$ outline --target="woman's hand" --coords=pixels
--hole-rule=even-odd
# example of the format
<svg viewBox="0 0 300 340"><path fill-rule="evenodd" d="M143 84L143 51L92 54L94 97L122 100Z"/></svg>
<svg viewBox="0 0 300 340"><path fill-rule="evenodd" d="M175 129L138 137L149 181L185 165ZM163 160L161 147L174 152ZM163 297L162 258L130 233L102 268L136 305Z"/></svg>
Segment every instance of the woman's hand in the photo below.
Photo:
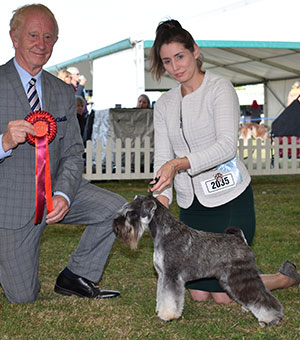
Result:
<svg viewBox="0 0 300 340"><path fill-rule="evenodd" d="M171 185L173 181L176 172L176 168L175 165L173 165L172 161L168 161L157 171L156 175L156 179L159 179L157 180L153 180L149 185L153 185L150 190L153 191L151 192L156 191L160 192L161 191L166 187Z"/></svg>
<svg viewBox="0 0 300 340"><path fill-rule="evenodd" d="M149 183L151 186L151 192L156 191L160 192L161 191L166 187L171 185L173 181L176 171L185 170L190 168L190 163L187 157L182 157L184 158L175 158L166 162L166 163L162 165L160 169L157 171L155 179Z"/></svg>

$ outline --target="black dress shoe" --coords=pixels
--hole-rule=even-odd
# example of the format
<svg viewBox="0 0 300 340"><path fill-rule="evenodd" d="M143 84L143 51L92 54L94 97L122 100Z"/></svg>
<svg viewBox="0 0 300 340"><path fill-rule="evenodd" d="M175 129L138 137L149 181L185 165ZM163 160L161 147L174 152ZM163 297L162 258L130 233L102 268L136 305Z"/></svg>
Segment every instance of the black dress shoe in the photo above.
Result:
<svg viewBox="0 0 300 340"><path fill-rule="evenodd" d="M111 298L120 297L120 292L113 290L102 290L92 282L87 279L81 277L77 278L70 278L66 276L62 271L58 277L55 284L54 291L57 293L70 296L74 294L80 297L97 298L101 299L104 298Z"/></svg>

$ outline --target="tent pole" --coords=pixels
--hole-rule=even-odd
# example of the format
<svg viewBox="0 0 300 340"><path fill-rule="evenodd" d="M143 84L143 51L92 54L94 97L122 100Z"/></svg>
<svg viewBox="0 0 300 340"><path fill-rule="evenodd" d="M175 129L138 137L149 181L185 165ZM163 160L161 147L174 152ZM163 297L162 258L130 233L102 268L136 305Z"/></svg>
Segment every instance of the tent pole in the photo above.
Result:
<svg viewBox="0 0 300 340"><path fill-rule="evenodd" d="M276 94L268 85L268 83L265 83L265 88L269 90L270 92L281 105L285 110L286 107L285 105Z"/></svg>

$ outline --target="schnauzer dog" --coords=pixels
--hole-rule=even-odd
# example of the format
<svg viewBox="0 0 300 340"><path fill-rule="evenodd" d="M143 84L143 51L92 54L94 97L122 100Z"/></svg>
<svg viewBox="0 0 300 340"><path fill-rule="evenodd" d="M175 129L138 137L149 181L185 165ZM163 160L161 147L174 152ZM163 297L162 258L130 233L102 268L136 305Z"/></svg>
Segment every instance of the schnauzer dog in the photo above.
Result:
<svg viewBox="0 0 300 340"><path fill-rule="evenodd" d="M134 200L125 204L113 224L114 231L123 241L133 249L137 248L138 242L145 230L149 228L154 244L154 265L158 275L156 309L159 318L165 321L169 321L180 317L184 308L185 283L196 279L216 277L224 290L235 300L242 305L244 311L251 311L258 320L261 326L277 325L283 317L283 309L280 303L264 285L259 275L254 254L248 245L242 231L236 228L230 228L223 234L213 233L194 230L176 219L159 201L150 194L146 196L136 196Z"/></svg>

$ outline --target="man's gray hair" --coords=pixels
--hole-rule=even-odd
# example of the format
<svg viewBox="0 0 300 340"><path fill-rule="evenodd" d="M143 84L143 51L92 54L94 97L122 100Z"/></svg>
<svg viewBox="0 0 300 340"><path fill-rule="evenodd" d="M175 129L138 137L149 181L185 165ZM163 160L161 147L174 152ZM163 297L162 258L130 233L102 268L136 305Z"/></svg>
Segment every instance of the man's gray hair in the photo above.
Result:
<svg viewBox="0 0 300 340"><path fill-rule="evenodd" d="M23 22L26 15L32 12L36 12L45 14L51 18L54 24L55 28L55 38L59 37L58 36L59 30L58 25L56 19L54 15L49 8L42 4L33 4L29 5L25 5L13 11L13 16L10 21L10 30L13 31L18 31L22 25Z"/></svg>

